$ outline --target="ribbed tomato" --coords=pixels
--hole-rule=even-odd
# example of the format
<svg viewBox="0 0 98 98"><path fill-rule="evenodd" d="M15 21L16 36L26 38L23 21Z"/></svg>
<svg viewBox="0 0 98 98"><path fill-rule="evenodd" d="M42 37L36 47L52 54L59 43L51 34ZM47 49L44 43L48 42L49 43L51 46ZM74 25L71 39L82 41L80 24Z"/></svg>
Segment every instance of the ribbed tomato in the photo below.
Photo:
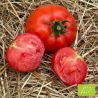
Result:
<svg viewBox="0 0 98 98"><path fill-rule="evenodd" d="M54 56L52 60L52 67L54 71L60 78L63 82L69 85L78 84L82 83L84 80L86 76L87 72L87 65L85 61L79 56L73 48L67 47L65 48L63 48L58 51Z"/></svg>
<svg viewBox="0 0 98 98"><path fill-rule="evenodd" d="M48 4L50 5L43 5L39 7L33 11L32 12L30 16L28 18L26 24L26 32L31 33L32 33L39 36L42 40L43 41L47 52L54 52L63 47L72 45L74 41L76 36L77 28L76 22L74 18L71 14L65 7L58 5L52 4Z"/></svg>
<svg viewBox="0 0 98 98"><path fill-rule="evenodd" d="M6 54L6 59L9 65L10 66L15 70L19 72L28 72L33 70L37 68L41 62L42 57L44 54L44 46L41 40L36 36L32 34L28 33L23 33L25 34L18 35L16 38L8 48Z"/></svg>

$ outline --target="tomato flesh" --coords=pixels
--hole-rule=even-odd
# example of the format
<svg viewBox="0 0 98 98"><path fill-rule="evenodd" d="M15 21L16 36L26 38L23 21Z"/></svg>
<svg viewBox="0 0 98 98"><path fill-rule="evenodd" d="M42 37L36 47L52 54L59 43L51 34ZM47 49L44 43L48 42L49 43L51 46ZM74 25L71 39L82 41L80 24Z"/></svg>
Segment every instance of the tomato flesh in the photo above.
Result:
<svg viewBox="0 0 98 98"><path fill-rule="evenodd" d="M15 70L21 72L28 72L33 70L37 68L39 65L41 61L42 57L44 54L44 46L41 40L36 36L32 34L27 33L23 33L25 34L18 35L16 38L8 48L6 54L6 59L9 64L9 66L10 66Z"/></svg>
<svg viewBox="0 0 98 98"><path fill-rule="evenodd" d="M65 48L63 48L58 51L55 55L52 60L52 67L54 71L60 78L63 82L69 85L78 84L82 83L84 80L86 76L87 72L87 65L85 61L79 56L73 48L67 47Z"/></svg>

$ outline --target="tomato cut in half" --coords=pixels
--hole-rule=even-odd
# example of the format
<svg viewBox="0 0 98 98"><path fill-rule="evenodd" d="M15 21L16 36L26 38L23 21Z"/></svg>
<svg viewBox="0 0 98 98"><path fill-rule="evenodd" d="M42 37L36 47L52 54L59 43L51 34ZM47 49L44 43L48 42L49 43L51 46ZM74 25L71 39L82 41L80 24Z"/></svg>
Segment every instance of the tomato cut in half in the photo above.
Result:
<svg viewBox="0 0 98 98"><path fill-rule="evenodd" d="M40 6L33 11L31 12L30 16L28 16L26 23L26 32L34 34L39 36L44 43L46 51L46 52L50 52L53 53L60 49L61 48L68 46L71 46L74 42L76 37L77 27L76 21L74 17L72 15L65 7L58 5L52 4L48 4L50 5L44 5Z"/></svg>
<svg viewBox="0 0 98 98"><path fill-rule="evenodd" d="M52 68L53 70L59 77L64 83L69 85L78 84L82 83L85 79L87 72L87 65L83 58L78 55L75 49L69 47L65 47L65 48L60 49L54 56L52 60Z"/></svg>
<svg viewBox="0 0 98 98"><path fill-rule="evenodd" d="M6 59L9 65L10 66L15 70L19 72L28 72L33 70L37 68L41 62L41 60L44 54L44 46L41 40L35 35L28 33L23 33L25 34L21 34L16 37L16 38L8 48L6 52Z"/></svg>

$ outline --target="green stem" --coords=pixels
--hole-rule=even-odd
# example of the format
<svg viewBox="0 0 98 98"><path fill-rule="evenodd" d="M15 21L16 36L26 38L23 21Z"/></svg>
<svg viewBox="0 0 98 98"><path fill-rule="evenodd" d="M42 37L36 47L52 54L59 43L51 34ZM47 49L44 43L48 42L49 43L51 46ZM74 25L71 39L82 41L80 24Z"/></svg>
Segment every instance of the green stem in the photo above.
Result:
<svg viewBox="0 0 98 98"><path fill-rule="evenodd" d="M52 27L52 32L56 35L60 36L62 34L66 32L66 28L68 27L64 26L64 24L65 22L69 22L65 20L65 21L56 21L52 23L50 23Z"/></svg>

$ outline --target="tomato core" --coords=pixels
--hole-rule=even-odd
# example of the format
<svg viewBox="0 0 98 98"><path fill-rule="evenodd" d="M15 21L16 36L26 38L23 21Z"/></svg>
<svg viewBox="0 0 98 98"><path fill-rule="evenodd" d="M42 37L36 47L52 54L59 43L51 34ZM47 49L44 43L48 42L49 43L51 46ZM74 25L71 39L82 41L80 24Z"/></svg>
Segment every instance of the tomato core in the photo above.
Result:
<svg viewBox="0 0 98 98"><path fill-rule="evenodd" d="M69 73L75 72L77 69L77 67L76 66L72 66L69 70Z"/></svg>
<svg viewBox="0 0 98 98"><path fill-rule="evenodd" d="M63 70L65 66L67 63L69 65L74 63L75 64L77 59L79 59L77 57L73 59L65 56L61 58L63 59L60 60L60 63L62 67ZM74 66L69 67L69 71L68 72L69 74L76 71L77 69L77 67L73 65ZM66 63L66 61L67 61L67 62Z"/></svg>

